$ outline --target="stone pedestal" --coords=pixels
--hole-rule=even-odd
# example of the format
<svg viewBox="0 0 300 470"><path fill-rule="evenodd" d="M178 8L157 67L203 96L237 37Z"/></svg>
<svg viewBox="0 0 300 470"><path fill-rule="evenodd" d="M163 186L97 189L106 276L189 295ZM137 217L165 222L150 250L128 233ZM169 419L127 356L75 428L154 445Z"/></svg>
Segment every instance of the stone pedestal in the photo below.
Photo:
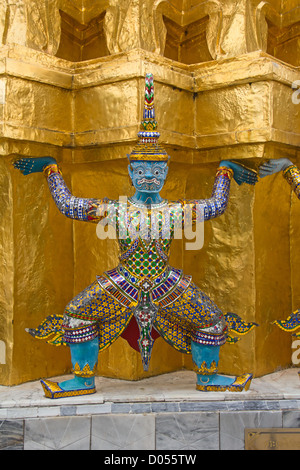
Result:
<svg viewBox="0 0 300 470"><path fill-rule="evenodd" d="M96 379L97 393L93 395L52 400L45 398L39 382L33 382L13 387L0 387L0 450L101 450L101 459L132 457L137 458L140 465L151 456L153 465L155 456L169 454L185 459L191 455L198 464L201 450L244 450L249 448L248 434L259 433L268 430L270 439L265 438L258 450L299 450L299 440L292 439L288 441L289 446L282 447L279 440L275 441L274 432L278 433L299 431L300 405L300 395L298 370L291 368L253 380L249 392L198 392L195 388L195 373L188 371L175 372L134 382L100 377Z"/></svg>

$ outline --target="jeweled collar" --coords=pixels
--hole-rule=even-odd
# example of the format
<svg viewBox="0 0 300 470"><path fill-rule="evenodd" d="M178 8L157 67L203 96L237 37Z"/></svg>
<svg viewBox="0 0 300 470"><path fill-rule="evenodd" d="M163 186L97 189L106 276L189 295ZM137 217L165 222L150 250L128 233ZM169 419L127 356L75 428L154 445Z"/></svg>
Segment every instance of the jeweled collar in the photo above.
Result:
<svg viewBox="0 0 300 470"><path fill-rule="evenodd" d="M153 204L141 204L136 202L131 199L133 198L128 198L129 203L134 206L138 208L142 208L158 209L167 205L168 204L168 200L165 199L159 203Z"/></svg>

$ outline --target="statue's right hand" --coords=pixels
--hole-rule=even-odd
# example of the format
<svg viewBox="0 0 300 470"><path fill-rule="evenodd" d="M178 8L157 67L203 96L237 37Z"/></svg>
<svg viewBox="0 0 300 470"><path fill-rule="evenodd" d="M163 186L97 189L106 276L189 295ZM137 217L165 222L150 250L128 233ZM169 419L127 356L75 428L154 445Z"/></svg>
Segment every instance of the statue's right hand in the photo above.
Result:
<svg viewBox="0 0 300 470"><path fill-rule="evenodd" d="M55 159L51 157L38 157L34 158L24 157L15 161L13 164L14 168L19 169L23 175L27 175L33 173L42 172L45 167L51 164L55 164L57 163Z"/></svg>

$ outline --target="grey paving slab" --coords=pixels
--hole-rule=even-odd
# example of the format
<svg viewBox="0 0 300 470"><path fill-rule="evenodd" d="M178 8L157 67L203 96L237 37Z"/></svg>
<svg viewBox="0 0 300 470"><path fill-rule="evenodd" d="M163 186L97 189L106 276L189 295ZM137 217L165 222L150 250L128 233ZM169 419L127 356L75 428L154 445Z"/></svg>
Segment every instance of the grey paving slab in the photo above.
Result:
<svg viewBox="0 0 300 470"><path fill-rule="evenodd" d="M220 412L220 450L244 450L245 446L245 429L250 428L263 428L282 427L282 411L242 411L236 412L231 411L227 412Z"/></svg>
<svg viewBox="0 0 300 470"><path fill-rule="evenodd" d="M0 423L0 450L23 450L23 420L2 420Z"/></svg>
<svg viewBox="0 0 300 470"><path fill-rule="evenodd" d="M91 450L155 450L155 417L152 415L141 415L137 414L133 415L127 414L120 414L116 415L112 415L92 416L91 443Z"/></svg>
<svg viewBox="0 0 300 470"><path fill-rule="evenodd" d="M209 413L203 412L201 413L190 413L160 414L156 416L156 450L219 450L219 418L218 413Z"/></svg>
<svg viewBox="0 0 300 470"><path fill-rule="evenodd" d="M54 418L47 418L29 419L25 420L24 441L24 450L90 450L90 439L91 417L56 417Z"/></svg>

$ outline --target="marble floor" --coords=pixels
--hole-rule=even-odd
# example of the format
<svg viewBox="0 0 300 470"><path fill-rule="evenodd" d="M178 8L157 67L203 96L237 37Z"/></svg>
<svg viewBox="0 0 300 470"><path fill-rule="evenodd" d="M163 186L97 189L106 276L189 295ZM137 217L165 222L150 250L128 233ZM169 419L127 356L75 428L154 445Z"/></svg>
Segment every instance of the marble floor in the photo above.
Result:
<svg viewBox="0 0 300 470"><path fill-rule="evenodd" d="M190 371L180 371L136 381L127 381L100 377L96 379L97 393L92 395L51 400L45 397L39 381L31 382L12 387L0 386L0 450L97 450L114 451L133 450L154 451L169 450L173 451L200 450L242 450L246 448L246 436L252 429L294 430L300 428L300 383L298 369L292 368L253 379L249 390L245 392L200 392L195 389L195 373ZM295 444L300 451L300 431ZM64 380L66 376L52 379ZM146 461L142 458L141 465Z"/></svg>
<svg viewBox="0 0 300 470"><path fill-rule="evenodd" d="M11 387L0 386L0 419L9 417L22 418L40 416L52 416L61 415L63 410L76 414L84 414L88 412L102 413L119 412L150 412L154 410L164 410L168 411L184 409L236 409L238 405L245 409L256 405L261 408L265 405L269 409L280 401L282 407L295 400L300 402L300 388L299 369L291 368L253 379L249 390L245 392L200 392L195 389L195 372L184 370L135 381L129 381L100 377L96 378L96 393L88 396L74 397L51 400L45 397L39 381L30 382ZM68 376L51 378L55 380L66 380Z"/></svg>

